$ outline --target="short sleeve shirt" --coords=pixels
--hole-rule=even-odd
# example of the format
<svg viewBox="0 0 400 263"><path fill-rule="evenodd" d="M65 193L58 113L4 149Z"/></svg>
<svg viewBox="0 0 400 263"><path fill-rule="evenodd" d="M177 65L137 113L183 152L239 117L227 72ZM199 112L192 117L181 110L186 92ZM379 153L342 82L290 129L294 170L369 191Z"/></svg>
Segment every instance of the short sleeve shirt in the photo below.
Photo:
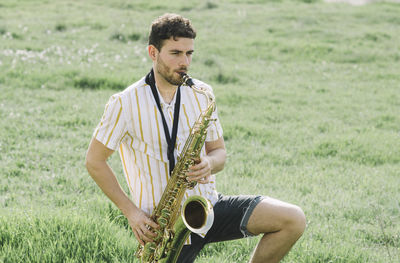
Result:
<svg viewBox="0 0 400 263"><path fill-rule="evenodd" d="M169 177L169 164L167 154L168 145L165 136L161 116L150 88L143 78L123 91L112 96L108 102L101 120L94 132L93 137L110 149L119 151L125 176L134 204L150 215L161 198ZM204 95L196 92L188 86L181 86L181 107L179 117L175 156L175 162L181 152L192 127L200 114L207 106L207 101ZM208 199L213 206L218 198L216 188L215 177L213 174L209 184L198 184L192 189L185 192L184 200L193 195L199 195ZM216 109L211 117L216 120L208 126L206 141L214 141L222 137L222 130ZM174 110L175 98L169 104L165 103L159 94L161 107L167 123L170 135L172 129ZM210 86L198 80L194 80L195 85L202 86L212 91ZM204 145L200 155L206 155Z"/></svg>

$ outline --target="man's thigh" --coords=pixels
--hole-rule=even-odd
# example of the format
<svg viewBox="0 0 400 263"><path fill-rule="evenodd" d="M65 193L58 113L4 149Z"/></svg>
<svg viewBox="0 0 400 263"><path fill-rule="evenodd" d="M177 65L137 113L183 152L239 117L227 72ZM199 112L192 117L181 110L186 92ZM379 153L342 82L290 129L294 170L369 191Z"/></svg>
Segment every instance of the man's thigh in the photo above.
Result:
<svg viewBox="0 0 400 263"><path fill-rule="evenodd" d="M245 195L231 196L226 196L220 195L218 201L214 207L214 214L215 216L213 226L207 234L205 238L207 243L225 241L237 239L253 235L247 229L248 221L256 206L262 201L264 197L260 196Z"/></svg>
<svg viewBox="0 0 400 263"><path fill-rule="evenodd" d="M254 210L250 217L247 225L247 229L251 234L256 235L263 233L268 233L275 232L281 230L284 225L291 220L297 217L299 212L301 209L295 205L269 197L265 197L254 209Z"/></svg>

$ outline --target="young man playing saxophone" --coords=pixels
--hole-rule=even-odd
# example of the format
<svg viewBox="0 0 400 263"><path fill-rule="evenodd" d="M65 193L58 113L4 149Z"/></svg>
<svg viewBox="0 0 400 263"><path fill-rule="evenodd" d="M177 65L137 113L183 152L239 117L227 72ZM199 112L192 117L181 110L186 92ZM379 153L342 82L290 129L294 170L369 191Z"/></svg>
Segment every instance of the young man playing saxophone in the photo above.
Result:
<svg viewBox="0 0 400 263"><path fill-rule="evenodd" d="M188 71L192 58L196 33L189 20L174 14L164 14L152 23L149 39L148 53L153 62L152 72L123 91L112 96L106 106L104 114L94 133L86 157L86 166L91 176L102 190L126 217L138 242L143 245L155 237L154 229L160 227L149 217L158 203L168 180L171 170L189 134L191 126L207 102L182 83L181 74ZM217 120L209 126L206 141L198 163L191 167L187 175L190 181L196 181L197 185L191 190L186 191L185 198L194 195L199 195L209 200L214 208L214 224L205 236L191 234L190 245L184 246L177 262L194 262L195 258L205 244L263 234L249 262L279 262L303 233L305 226L305 217L303 211L297 206L264 196L225 196L218 193L215 186L217 178L215 174L223 169L227 157L221 127L216 110L211 117ZM119 151L124 172L132 197L132 201L122 190L113 172L106 161L115 150ZM154 80L157 92L151 91L149 80ZM211 89L209 85L194 79L195 84ZM160 102L158 106L156 96Z"/></svg>

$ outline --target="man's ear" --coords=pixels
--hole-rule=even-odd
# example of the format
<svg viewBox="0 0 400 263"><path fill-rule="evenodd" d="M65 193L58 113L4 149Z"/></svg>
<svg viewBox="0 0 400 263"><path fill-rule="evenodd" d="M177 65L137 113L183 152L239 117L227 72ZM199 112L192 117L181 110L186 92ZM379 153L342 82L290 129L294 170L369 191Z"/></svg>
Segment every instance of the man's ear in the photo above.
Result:
<svg viewBox="0 0 400 263"><path fill-rule="evenodd" d="M157 48L153 45L149 45L148 48L148 53L150 58L154 61L155 61L159 52Z"/></svg>

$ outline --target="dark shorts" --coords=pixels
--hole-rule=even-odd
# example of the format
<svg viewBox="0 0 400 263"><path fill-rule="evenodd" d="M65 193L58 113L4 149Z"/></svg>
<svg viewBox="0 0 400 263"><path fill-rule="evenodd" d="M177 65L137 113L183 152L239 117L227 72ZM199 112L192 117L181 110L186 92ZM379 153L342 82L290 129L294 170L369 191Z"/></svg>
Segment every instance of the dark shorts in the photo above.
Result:
<svg viewBox="0 0 400 263"><path fill-rule="evenodd" d="M232 240L247 237L252 235L247 229L247 224L251 214L256 206L263 198L262 196L250 196L246 195L234 196L224 196L219 193L219 198L214 207L214 221L212 226L204 238L203 238L196 234L191 234L191 245L185 245L182 250L176 263L192 263L203 247L208 243Z"/></svg>

